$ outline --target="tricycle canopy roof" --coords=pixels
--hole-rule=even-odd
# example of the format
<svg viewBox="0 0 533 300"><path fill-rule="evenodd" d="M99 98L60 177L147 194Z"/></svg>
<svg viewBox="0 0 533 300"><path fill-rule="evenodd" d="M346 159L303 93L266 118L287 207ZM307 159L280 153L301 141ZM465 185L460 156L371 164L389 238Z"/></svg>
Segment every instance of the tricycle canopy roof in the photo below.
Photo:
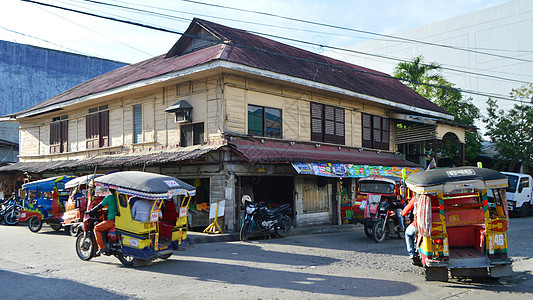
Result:
<svg viewBox="0 0 533 300"><path fill-rule="evenodd" d="M381 176L373 175L375 176L371 176L360 178L359 181L382 181L387 182L393 184L399 184L401 183L401 179L400 177L388 176Z"/></svg>
<svg viewBox="0 0 533 300"><path fill-rule="evenodd" d="M117 192L149 199L168 199L175 195L182 195L191 196L195 195L196 190L194 186L188 184L176 178L164 175L146 172L136 171L124 171L110 174L95 178L95 183L98 185L107 187L111 189L116 189Z"/></svg>
<svg viewBox="0 0 533 300"><path fill-rule="evenodd" d="M64 176L59 176L48 178L42 179L24 184L22 185L22 189L27 190L27 189L31 189L42 188L43 190L47 190L51 191L55 187L59 187L55 184L58 182L62 182L65 183L71 180L77 176L71 175L62 175Z"/></svg>
<svg viewBox="0 0 533 300"><path fill-rule="evenodd" d="M88 174L90 175L86 175L75 178L69 181L65 184L65 188L67 189L71 189L74 188L79 185L83 185L88 183L93 179L97 177L103 176L103 174Z"/></svg>
<svg viewBox="0 0 533 300"><path fill-rule="evenodd" d="M451 168L435 169L414 173L406 179L406 183L409 188L415 192L425 194L446 193L450 193L457 190L466 189L488 189L502 187L506 187L508 183L506 176L499 172L494 170L474 167L458 167L456 168Z"/></svg>

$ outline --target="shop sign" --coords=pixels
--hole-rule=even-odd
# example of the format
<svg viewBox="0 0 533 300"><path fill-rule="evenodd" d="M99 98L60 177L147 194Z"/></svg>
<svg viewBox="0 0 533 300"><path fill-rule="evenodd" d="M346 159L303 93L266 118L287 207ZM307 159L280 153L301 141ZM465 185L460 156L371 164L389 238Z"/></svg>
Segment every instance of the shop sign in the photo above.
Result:
<svg viewBox="0 0 533 300"><path fill-rule="evenodd" d="M413 173L424 170L422 168L406 167L371 166L369 165L342 164L338 163L309 163L297 162L291 164L299 174L308 175L312 175L328 177L336 177L340 178L353 177L357 178L360 177L365 177L373 175L388 176L402 177L402 170L405 169L407 177L408 176Z"/></svg>

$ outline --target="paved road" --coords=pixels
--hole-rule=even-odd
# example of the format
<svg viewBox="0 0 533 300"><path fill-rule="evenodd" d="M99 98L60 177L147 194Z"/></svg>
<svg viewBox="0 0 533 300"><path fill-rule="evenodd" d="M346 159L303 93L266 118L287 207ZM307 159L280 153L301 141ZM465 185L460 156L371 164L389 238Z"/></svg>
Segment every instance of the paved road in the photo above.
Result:
<svg viewBox="0 0 533 300"><path fill-rule="evenodd" d="M457 298L482 299L518 298L529 299L533 298L533 217L512 220L509 235L509 246L511 254L515 260L513 276L500 280L432 282L424 282L422 269L409 265L403 240L393 238L378 245L367 238L359 225L354 231L323 234L292 236L283 239L257 240L248 243L236 242L197 244L192 250L176 252L168 261L158 261L135 268L124 268L115 257L96 258L86 263L77 258L74 248L74 238L62 232L54 232L47 226L38 234L31 233L25 226L0 226L0 267L1 299L55 299L59 298L160 299L181 297L185 299L211 298L230 299L327 299L384 297L397 299L410 298L440 299Z"/></svg>

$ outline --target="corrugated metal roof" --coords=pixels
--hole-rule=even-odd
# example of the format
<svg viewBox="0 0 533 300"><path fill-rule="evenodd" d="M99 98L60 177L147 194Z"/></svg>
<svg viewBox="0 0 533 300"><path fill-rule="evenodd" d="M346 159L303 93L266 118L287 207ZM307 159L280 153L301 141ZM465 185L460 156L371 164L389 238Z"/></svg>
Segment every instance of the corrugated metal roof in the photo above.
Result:
<svg viewBox="0 0 533 300"><path fill-rule="evenodd" d="M332 145L296 143L266 140L238 139L227 143L229 148L250 163L271 163L275 162L282 163L303 162L326 163L341 163L382 166L413 167L420 166L416 164L402 159L394 154L382 152L378 153L376 151L366 150L361 151L357 148L332 146Z"/></svg>
<svg viewBox="0 0 533 300"><path fill-rule="evenodd" d="M152 165L196 159L210 152L225 146L224 144L217 144L215 145L203 145L167 150L158 151L121 154L110 154L104 155L100 154L92 157L75 160L60 160L41 162L20 162L2 167L0 167L0 171L17 171L35 173L40 173L48 171L53 171L66 168L87 167L112 167L135 166L146 164Z"/></svg>
<svg viewBox="0 0 533 300"><path fill-rule="evenodd" d="M163 75L175 72L217 60L221 60L289 76L312 81L344 89L354 92L398 103L449 115L446 111L418 94L397 80L384 73L351 64L284 44L241 30L228 27L215 23L195 18L186 32L167 55L158 56L139 63L123 67L92 79L69 90L15 115L33 111L53 105L131 84ZM217 35L225 44L217 44L182 55L173 56L177 46L191 40L190 34L197 32L198 25Z"/></svg>

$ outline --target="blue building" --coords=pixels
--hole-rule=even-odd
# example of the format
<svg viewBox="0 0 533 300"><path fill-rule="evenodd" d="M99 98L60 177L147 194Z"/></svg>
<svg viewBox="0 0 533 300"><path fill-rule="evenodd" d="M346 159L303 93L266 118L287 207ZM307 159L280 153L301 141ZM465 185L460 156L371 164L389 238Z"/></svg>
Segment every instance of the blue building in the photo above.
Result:
<svg viewBox="0 0 533 300"><path fill-rule="evenodd" d="M13 113L27 109L73 87L90 79L126 65L126 63L119 62L76 54L50 49L4 41L0 41L0 116ZM0 147L0 163L12 162L17 160L18 146L13 148L13 144L18 145L18 123L0 122L0 136L2 140ZM8 145L6 149L3 145Z"/></svg>

